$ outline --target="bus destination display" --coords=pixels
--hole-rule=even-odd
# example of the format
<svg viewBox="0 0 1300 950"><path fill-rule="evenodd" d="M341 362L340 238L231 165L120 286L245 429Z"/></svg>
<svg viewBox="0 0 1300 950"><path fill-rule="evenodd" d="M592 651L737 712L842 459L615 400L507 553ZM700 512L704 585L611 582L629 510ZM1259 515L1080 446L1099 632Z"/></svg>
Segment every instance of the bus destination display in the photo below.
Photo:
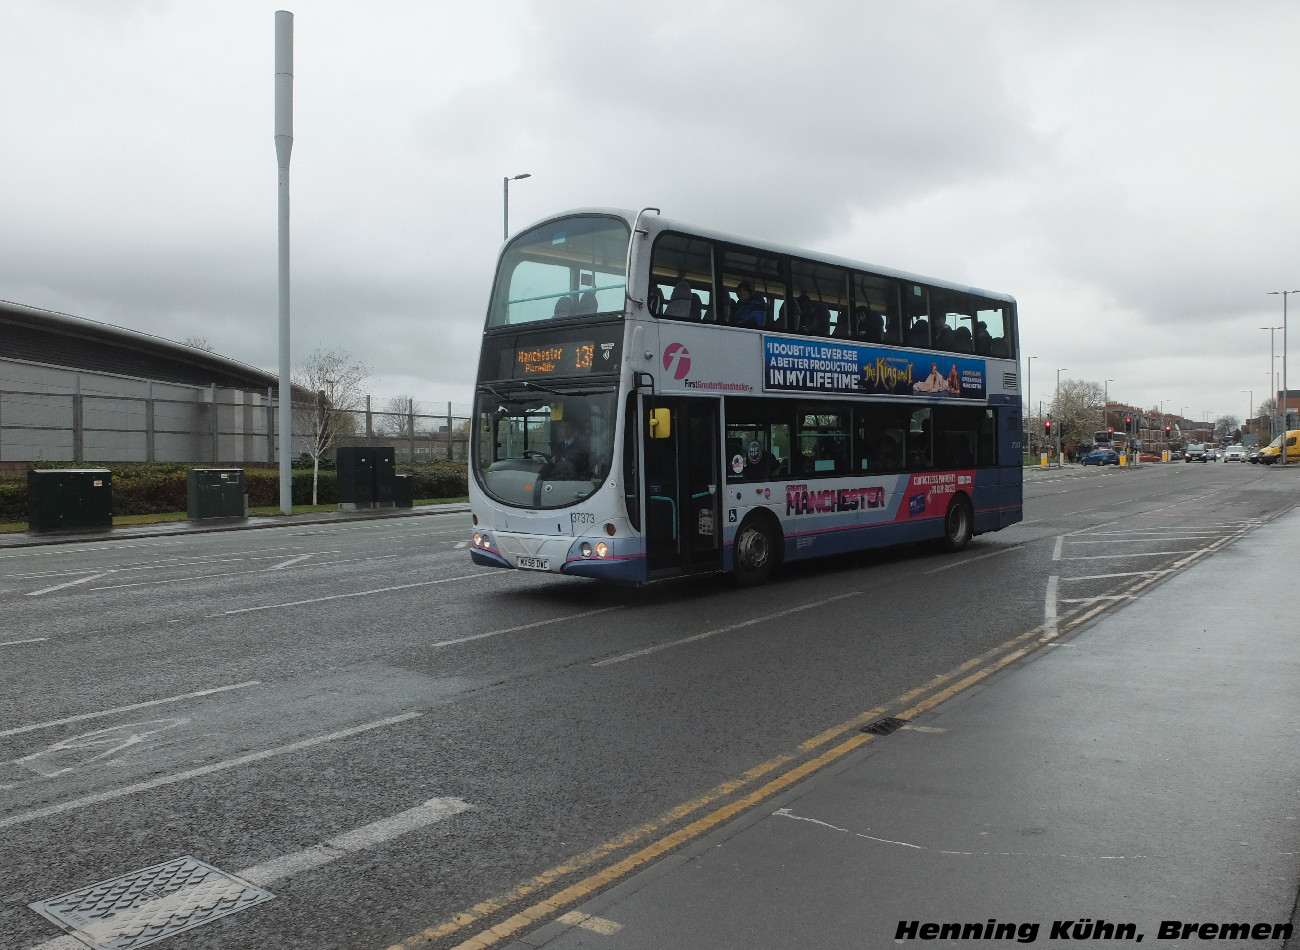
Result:
<svg viewBox="0 0 1300 950"><path fill-rule="evenodd" d="M594 341L569 341L550 343L535 343L515 349L513 362L515 371L513 375L517 378L580 375L590 373L594 364L595 345Z"/></svg>

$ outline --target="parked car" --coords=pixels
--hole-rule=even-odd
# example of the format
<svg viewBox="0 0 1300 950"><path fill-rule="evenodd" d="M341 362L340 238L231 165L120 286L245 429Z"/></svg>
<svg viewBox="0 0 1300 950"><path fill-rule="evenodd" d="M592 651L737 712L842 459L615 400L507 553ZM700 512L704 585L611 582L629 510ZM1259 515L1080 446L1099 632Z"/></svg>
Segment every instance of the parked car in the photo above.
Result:
<svg viewBox="0 0 1300 950"><path fill-rule="evenodd" d="M1226 448L1223 453L1223 461L1227 462L1232 461L1245 463L1247 459L1246 449L1240 445L1231 445Z"/></svg>
<svg viewBox="0 0 1300 950"><path fill-rule="evenodd" d="M1183 461L1188 462L1196 461L1201 462L1208 462L1209 451L1203 443L1188 443L1183 452Z"/></svg>
<svg viewBox="0 0 1300 950"><path fill-rule="evenodd" d="M1112 449L1106 448L1098 448L1088 453L1083 457L1082 462L1085 465L1105 465L1112 464L1117 466L1121 464L1119 454Z"/></svg>
<svg viewBox="0 0 1300 950"><path fill-rule="evenodd" d="M1139 456L1139 462L1157 462L1161 461L1161 456L1153 453L1141 453Z"/></svg>
<svg viewBox="0 0 1300 950"><path fill-rule="evenodd" d="M1247 453L1247 460L1252 464L1258 464L1258 454L1259 448L1256 446L1250 448Z"/></svg>
<svg viewBox="0 0 1300 950"><path fill-rule="evenodd" d="M1170 461L1180 461L1184 459L1183 452L1175 449L1170 451L1169 455Z"/></svg>

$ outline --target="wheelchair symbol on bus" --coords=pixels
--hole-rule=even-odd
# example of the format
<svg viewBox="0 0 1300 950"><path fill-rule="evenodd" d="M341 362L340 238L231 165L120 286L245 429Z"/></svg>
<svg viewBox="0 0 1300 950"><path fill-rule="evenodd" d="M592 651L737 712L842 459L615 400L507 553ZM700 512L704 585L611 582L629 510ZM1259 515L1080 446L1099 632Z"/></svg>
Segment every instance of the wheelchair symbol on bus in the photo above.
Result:
<svg viewBox="0 0 1300 950"><path fill-rule="evenodd" d="M733 524L737 522L738 518L738 510L733 508L728 510L728 522Z"/></svg>

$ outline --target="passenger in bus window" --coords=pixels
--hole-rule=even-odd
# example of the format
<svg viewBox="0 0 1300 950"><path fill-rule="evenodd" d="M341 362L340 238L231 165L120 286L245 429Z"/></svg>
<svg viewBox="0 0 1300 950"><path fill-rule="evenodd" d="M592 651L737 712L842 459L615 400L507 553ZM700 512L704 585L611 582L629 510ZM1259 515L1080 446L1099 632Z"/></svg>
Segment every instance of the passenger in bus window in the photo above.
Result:
<svg viewBox="0 0 1300 950"><path fill-rule="evenodd" d="M731 324L738 326L746 326L754 328L760 328L764 326L766 318L766 307L761 295L754 294L752 284L748 281L742 281L737 284L736 291L737 301L732 309Z"/></svg>
<svg viewBox="0 0 1300 950"><path fill-rule="evenodd" d="M987 324L981 320L976 322L973 342L974 352L981 355L988 355L991 351L992 338L988 331Z"/></svg>
<svg viewBox="0 0 1300 950"><path fill-rule="evenodd" d="M935 316L931 329L934 348L949 350L953 349L953 331L948 325L946 315L940 314Z"/></svg>
<svg viewBox="0 0 1300 950"><path fill-rule="evenodd" d="M830 329L830 312L826 302L818 301L812 304L810 314L804 331L810 335L825 336L829 335Z"/></svg>
<svg viewBox="0 0 1300 950"><path fill-rule="evenodd" d="M883 339L884 321L883 315L875 312L866 306L859 306L856 310L856 326L854 335L855 339L871 343L881 343Z"/></svg>

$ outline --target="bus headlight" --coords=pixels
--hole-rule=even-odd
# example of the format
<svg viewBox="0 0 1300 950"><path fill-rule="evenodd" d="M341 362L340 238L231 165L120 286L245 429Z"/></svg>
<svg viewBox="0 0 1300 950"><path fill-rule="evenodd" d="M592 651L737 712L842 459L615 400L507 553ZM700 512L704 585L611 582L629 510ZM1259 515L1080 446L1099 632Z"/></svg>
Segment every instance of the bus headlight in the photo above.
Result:
<svg viewBox="0 0 1300 950"><path fill-rule="evenodd" d="M602 541L596 544L594 548L597 558L604 558L608 555L609 551L607 544Z"/></svg>
<svg viewBox="0 0 1300 950"><path fill-rule="evenodd" d="M473 545L477 548L487 547L487 540L485 535L475 532L473 536Z"/></svg>
<svg viewBox="0 0 1300 950"><path fill-rule="evenodd" d="M583 541L580 546L580 552L583 558L589 558L592 553L592 548L589 542Z"/></svg>

